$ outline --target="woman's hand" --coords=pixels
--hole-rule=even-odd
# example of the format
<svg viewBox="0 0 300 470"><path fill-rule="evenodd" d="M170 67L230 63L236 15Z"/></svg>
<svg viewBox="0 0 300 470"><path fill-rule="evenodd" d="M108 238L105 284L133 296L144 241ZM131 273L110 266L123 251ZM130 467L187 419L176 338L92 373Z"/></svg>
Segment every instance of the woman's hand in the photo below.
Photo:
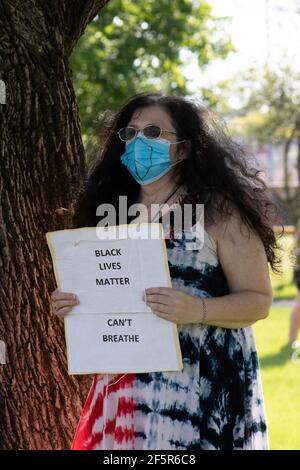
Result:
<svg viewBox="0 0 300 470"><path fill-rule="evenodd" d="M175 323L179 324L200 323L201 319L201 305L199 302L199 298L194 297L183 292L170 287L157 287L153 288L149 288L145 290L146 294L143 298L151 309L153 313L160 317Z"/></svg>
<svg viewBox="0 0 300 470"><path fill-rule="evenodd" d="M72 308L76 305L79 304L79 300L75 294L71 293L62 292L56 289L51 295L51 300L52 312L59 317L62 318L69 313Z"/></svg>

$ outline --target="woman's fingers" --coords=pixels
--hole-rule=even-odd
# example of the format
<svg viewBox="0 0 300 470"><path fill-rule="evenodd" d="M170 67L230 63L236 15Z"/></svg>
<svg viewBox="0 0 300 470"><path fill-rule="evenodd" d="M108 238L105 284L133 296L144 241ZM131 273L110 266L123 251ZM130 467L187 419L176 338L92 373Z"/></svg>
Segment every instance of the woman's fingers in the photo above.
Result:
<svg viewBox="0 0 300 470"><path fill-rule="evenodd" d="M168 304L168 297L165 296L160 294L147 294L146 292L146 303L151 302L158 303L166 305Z"/></svg>
<svg viewBox="0 0 300 470"><path fill-rule="evenodd" d="M71 308L69 307L64 307L59 310L54 312L54 314L60 318L63 318L64 317L70 312Z"/></svg>
<svg viewBox="0 0 300 470"><path fill-rule="evenodd" d="M57 311L61 309L63 307L68 307L72 308L73 306L78 304L80 302L77 300L57 300L59 301L55 301L55 310Z"/></svg>
<svg viewBox="0 0 300 470"><path fill-rule="evenodd" d="M75 305L79 304L79 301L76 295L72 293L62 292L58 290L56 290L52 293L51 297L51 301L52 309L53 313L59 317L63 317L70 312L70 311Z"/></svg>
<svg viewBox="0 0 300 470"><path fill-rule="evenodd" d="M156 303L148 302L147 304L151 309L153 313L162 313L167 315L169 312L170 311L167 305Z"/></svg>
<svg viewBox="0 0 300 470"><path fill-rule="evenodd" d="M64 292L57 290L56 290L52 293L51 297L52 301L63 300L74 300L76 299L76 295L74 293L70 293Z"/></svg>
<svg viewBox="0 0 300 470"><path fill-rule="evenodd" d="M168 296L172 296L174 292L174 289L171 287L156 287L154 288L147 288L145 289L146 295L158 294L161 295Z"/></svg>

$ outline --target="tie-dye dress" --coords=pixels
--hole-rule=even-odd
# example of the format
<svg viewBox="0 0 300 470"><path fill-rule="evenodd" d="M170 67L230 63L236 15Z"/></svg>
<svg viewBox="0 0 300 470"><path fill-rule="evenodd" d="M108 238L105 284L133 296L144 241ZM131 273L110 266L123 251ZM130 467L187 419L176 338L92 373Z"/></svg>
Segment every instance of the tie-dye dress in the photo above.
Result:
<svg viewBox="0 0 300 470"><path fill-rule="evenodd" d="M169 450L203 450L268 449L268 436L258 359L252 328L227 329L197 324L178 325L178 329L183 361L182 371L132 374L108 374L95 376L73 441L72 449ZM204 243L201 249L195 249L184 233L182 239L166 239L167 250L172 286L194 296L205 297L215 297L229 294L229 289L217 253L216 244L208 233L204 230Z"/></svg>

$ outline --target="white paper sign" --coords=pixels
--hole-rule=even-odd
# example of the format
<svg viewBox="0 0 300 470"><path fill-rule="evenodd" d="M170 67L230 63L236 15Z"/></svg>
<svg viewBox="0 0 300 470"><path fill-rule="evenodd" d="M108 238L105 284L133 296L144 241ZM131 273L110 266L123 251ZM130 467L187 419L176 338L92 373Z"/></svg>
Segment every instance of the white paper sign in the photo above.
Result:
<svg viewBox="0 0 300 470"><path fill-rule="evenodd" d="M175 370L183 369L177 329L176 325L154 315L142 298L145 288L171 286L166 250L161 224L132 224L117 227L101 228L87 228L49 232L46 235L53 262L55 276L59 290L76 294L81 302L65 317L65 327L69 374L106 373L130 373Z"/></svg>

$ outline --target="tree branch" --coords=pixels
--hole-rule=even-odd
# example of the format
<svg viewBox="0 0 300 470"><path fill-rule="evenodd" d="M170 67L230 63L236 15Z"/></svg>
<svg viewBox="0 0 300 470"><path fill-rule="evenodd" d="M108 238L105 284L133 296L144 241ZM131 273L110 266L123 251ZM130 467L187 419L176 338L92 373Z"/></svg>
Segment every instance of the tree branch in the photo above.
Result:
<svg viewBox="0 0 300 470"><path fill-rule="evenodd" d="M77 42L81 36L84 32L86 27L93 19L102 8L107 4L109 0L66 0L65 5L65 14L66 42L69 54L71 53Z"/></svg>

